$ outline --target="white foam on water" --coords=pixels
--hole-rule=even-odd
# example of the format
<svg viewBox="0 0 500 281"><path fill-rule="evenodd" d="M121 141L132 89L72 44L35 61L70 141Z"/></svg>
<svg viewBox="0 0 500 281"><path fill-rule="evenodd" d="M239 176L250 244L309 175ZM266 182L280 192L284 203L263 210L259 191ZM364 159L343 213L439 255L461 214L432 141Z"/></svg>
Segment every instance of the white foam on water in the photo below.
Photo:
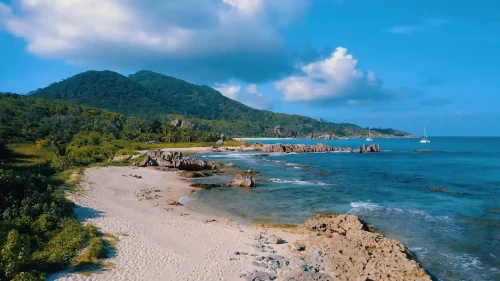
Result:
<svg viewBox="0 0 500 281"><path fill-rule="evenodd" d="M386 213L395 213L399 214L408 213L413 217L422 218L428 221L433 221L431 222L440 221L444 221L451 222L454 220L448 216L435 216L428 212L422 210L401 208L395 207L386 207L376 204L377 203L358 201L360 202L351 202L352 209L348 211L351 213L362 213L365 211L369 211L378 210L382 211Z"/></svg>
<svg viewBox="0 0 500 281"><path fill-rule="evenodd" d="M383 207L379 205L374 203L369 202L365 202L359 201L361 202L351 202L351 204L350 204L353 209L372 210L379 209Z"/></svg>
<svg viewBox="0 0 500 281"><path fill-rule="evenodd" d="M249 158L253 156L252 154L246 153L221 153L219 154L215 154L207 156L209 158L236 158L240 159L245 158Z"/></svg>
<svg viewBox="0 0 500 281"><path fill-rule="evenodd" d="M299 154L295 152L287 153L280 152L276 152L274 153L269 153L268 157L269 156L274 156L272 157L279 156L292 155Z"/></svg>
<svg viewBox="0 0 500 281"><path fill-rule="evenodd" d="M305 185L329 185L328 183L322 182L313 182L297 180L285 180L277 178L273 178L268 180L271 182L285 184Z"/></svg>

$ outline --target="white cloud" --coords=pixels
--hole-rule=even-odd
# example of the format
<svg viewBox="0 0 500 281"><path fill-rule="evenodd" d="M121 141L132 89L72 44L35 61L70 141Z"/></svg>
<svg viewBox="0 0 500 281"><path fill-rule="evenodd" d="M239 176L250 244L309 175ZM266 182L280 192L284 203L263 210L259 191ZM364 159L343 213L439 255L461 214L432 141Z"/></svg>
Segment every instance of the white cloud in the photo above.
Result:
<svg viewBox="0 0 500 281"><path fill-rule="evenodd" d="M265 96L259 92L256 84L251 84L246 87L244 91L241 90L241 86L236 84L217 84L214 88L222 94L227 97L240 102L250 107L258 109L271 109L274 105L273 99Z"/></svg>
<svg viewBox="0 0 500 281"><path fill-rule="evenodd" d="M350 105L356 105L391 99L399 96L389 90L382 88L381 83L376 77L374 72L370 71L365 73L357 69L358 61L343 47L338 47L330 56L324 59L307 64L300 67L302 74L289 77L275 83L275 89L283 94L285 101L294 102L300 102L335 101L344 103Z"/></svg>
<svg viewBox="0 0 500 281"><path fill-rule="evenodd" d="M449 23L449 21L447 20L435 18L436 19L425 19L421 24L413 25L406 25L396 26L389 28L384 31L397 34L412 34L419 31L422 31L434 28L438 28Z"/></svg>
<svg viewBox="0 0 500 281"><path fill-rule="evenodd" d="M241 86L237 85L222 84L218 84L215 88L214 86L215 89L225 96L232 99L236 99L236 95L240 92L241 88Z"/></svg>
<svg viewBox="0 0 500 281"><path fill-rule="evenodd" d="M247 14L253 14L257 12L262 9L264 4L263 0L221 0L225 3L234 7L243 12Z"/></svg>
<svg viewBox="0 0 500 281"><path fill-rule="evenodd" d="M251 0L194 0L172 1L138 0L14 0L11 7L0 3L0 24L13 34L26 40L28 50L36 55L47 58L61 59L73 63L93 67L103 65L109 68L134 69L146 68L153 69L164 68L168 72L183 71L194 76L193 69L197 69L196 76L208 76L219 81L229 79L232 74L248 80L257 80L270 74L282 71L288 67L284 55L286 46L278 25L292 19L301 14L307 1L297 0ZM249 74L248 68L257 68L256 73ZM220 59L228 61L221 63Z"/></svg>

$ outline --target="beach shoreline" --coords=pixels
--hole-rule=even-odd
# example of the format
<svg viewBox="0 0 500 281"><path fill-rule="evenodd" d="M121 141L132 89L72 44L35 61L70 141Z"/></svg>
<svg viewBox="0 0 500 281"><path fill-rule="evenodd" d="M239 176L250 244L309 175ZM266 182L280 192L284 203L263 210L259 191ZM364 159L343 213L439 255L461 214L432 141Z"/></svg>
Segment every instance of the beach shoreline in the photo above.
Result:
<svg viewBox="0 0 500 281"><path fill-rule="evenodd" d="M357 238L354 242L346 238L348 233L337 232L333 226L333 233L342 234L327 239L321 238L325 233L318 233L315 228L304 228L282 229L240 224L215 213L211 207L198 203L182 205L198 189L191 187L188 180L179 178L178 173L161 171L151 168L123 167L88 168L84 175L84 195L69 194L69 198L77 204L75 211L80 222L94 224L103 232L114 234L127 233L117 244L117 252L105 262L114 264L112 268L88 276L72 273L70 269L52 276L48 280L189 280L262 280L254 277L263 276L278 280L335 280L339 277L356 280L349 277L351 265L346 264L344 269L332 268L327 261L339 258L326 250L336 238L340 244L359 243L367 239L389 242L382 246L397 247L404 256L408 249L401 243L364 230L349 235ZM419 277L400 280L431 280L414 260L408 259L406 266L412 269ZM207 147L194 147L162 150L196 153L211 153L211 149ZM346 229L352 228L358 231L363 222L352 216L345 216L351 223ZM278 238L285 242L277 244L268 244L269 237ZM351 254L355 257L367 251L363 248L353 250ZM342 224L344 219L337 221L330 220L326 224ZM371 277L370 273L361 273L355 277ZM320 258L317 253L324 253ZM278 257L280 261L272 260Z"/></svg>
<svg viewBox="0 0 500 281"><path fill-rule="evenodd" d="M171 280L239 280L243 277L258 272L267 272L278 275L282 269L278 267L272 271L257 267L253 264L255 257L274 255L286 258L288 263L294 266L299 264L298 260L289 260L295 257L287 246L303 236L276 229L262 229L238 224L225 218L205 213L203 208L167 205L167 201L174 202L191 193L194 188L190 187L188 182L178 179L177 172L165 172L147 168L121 167L88 168L84 173L83 194L72 194L68 196L77 206L74 211L81 222L94 224L103 232L117 235L123 233L116 245L117 251L111 258L104 260L114 266L101 272L87 275L72 273L70 269L50 276L47 280ZM267 237L274 235L288 242L281 244L271 244L259 243L257 236Z"/></svg>

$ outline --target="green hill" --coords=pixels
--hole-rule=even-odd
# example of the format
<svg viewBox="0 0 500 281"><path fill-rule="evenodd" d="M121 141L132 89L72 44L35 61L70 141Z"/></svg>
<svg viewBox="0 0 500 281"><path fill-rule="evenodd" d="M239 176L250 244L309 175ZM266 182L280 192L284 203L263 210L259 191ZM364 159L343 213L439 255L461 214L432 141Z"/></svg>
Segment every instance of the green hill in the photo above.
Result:
<svg viewBox="0 0 500 281"><path fill-rule="evenodd" d="M127 115L133 115L150 119L157 119L165 122L180 119L194 123L198 129L225 134L235 137L319 137L326 134L340 136L359 136L367 134L367 130L352 124L337 124L313 119L305 116L274 113L270 111L254 109L224 96L213 88L206 86L195 85L176 78L149 71L140 71L128 77L109 71L89 71L77 75L34 92L33 96L51 99L59 99L70 100L121 113ZM406 133L392 129L384 131L391 134L372 132L375 136L380 135L399 136L406 135Z"/></svg>

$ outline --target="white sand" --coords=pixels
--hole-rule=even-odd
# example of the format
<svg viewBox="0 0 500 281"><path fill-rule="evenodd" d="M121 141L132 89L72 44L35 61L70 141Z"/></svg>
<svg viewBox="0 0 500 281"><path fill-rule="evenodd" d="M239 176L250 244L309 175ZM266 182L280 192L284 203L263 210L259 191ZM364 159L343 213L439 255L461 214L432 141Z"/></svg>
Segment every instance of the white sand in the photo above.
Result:
<svg viewBox="0 0 500 281"><path fill-rule="evenodd" d="M114 263L116 267L101 273L88 276L66 272L51 276L48 280L125 280L129 281L140 280L187 280L191 281L212 280L241 280L239 274L256 269L252 264L253 258L250 254L254 253L264 255L251 246L256 242L254 238L257 233L264 230L236 224L223 218L217 218L190 210L183 206L170 206L165 203L167 199L177 199L186 194L192 189L187 182L177 179L177 174L173 172L161 172L146 168L118 167L87 169L84 176L86 194L82 196L72 195L71 199L79 206L76 210L79 219L96 225L101 231L116 234L125 232L129 236L120 236L115 256L107 260ZM162 192L153 192L148 195L162 195L160 198L148 200L139 198L142 189L160 189ZM296 259L286 244L271 246L281 255ZM296 240L299 236L278 230L269 230L290 243ZM248 255L234 255L236 251L247 252ZM142 176L142 179L132 178L129 174ZM216 218L216 222L204 222Z"/></svg>

